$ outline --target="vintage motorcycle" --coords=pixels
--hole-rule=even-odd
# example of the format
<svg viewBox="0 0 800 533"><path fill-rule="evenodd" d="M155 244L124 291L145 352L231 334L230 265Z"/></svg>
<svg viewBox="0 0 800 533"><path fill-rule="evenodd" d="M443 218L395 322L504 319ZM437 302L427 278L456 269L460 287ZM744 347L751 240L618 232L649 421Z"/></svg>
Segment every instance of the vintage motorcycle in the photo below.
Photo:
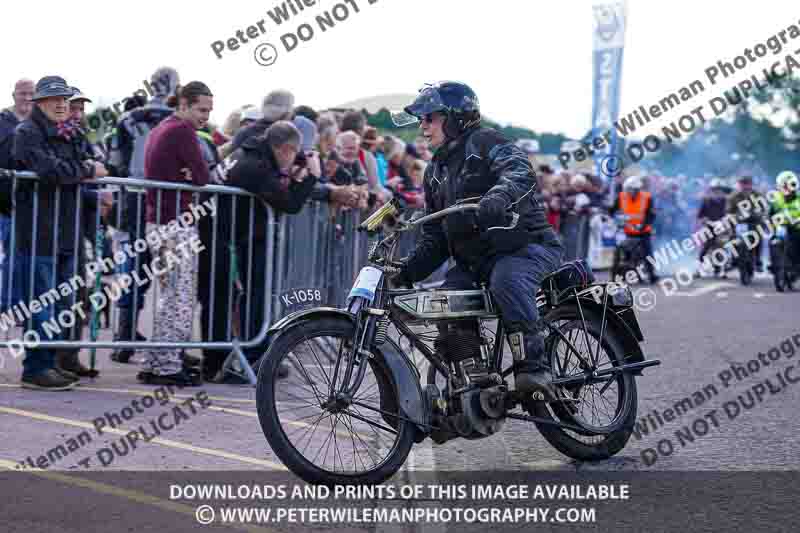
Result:
<svg viewBox="0 0 800 533"><path fill-rule="evenodd" d="M280 320L270 330L272 340L258 371L257 406L261 427L273 451L291 471L312 484L379 484L402 468L413 445L429 437L438 444L455 438L482 439L498 433L509 419L533 424L550 444L570 458L588 461L603 460L623 450L631 434L637 411L636 376L659 360L646 360L639 342L644 340L635 314L630 288L612 283L593 283L591 273L568 264L546 278L535 298L541 316L542 332L553 371L557 400L545 401L540 392L524 396L512 389L513 359L504 349L505 333L488 287L472 290L415 289L392 287L391 274L397 273L399 264L392 260L400 234L451 214L478 210L474 197L435 213L408 221L398 221L397 204L386 204L361 224L360 229L377 238L369 253L369 265L362 269L349 295L347 309L321 308L299 311ZM418 329L466 319L477 320L481 326L480 359L473 346L449 347L445 354L429 347L430 335ZM287 379L279 371L283 360L295 369ZM489 229L500 232L516 226L516 213L510 227ZM483 325L495 321L493 335Z"/></svg>
<svg viewBox="0 0 800 533"><path fill-rule="evenodd" d="M746 235L750 230L750 226L746 223L738 223L729 229L722 239L724 242L721 248L730 244L734 247L735 253L727 254L726 264L722 267L725 274L734 269L738 269L741 284L744 286L750 285L754 278L755 274L755 254L750 247L746 239Z"/></svg>
<svg viewBox="0 0 800 533"><path fill-rule="evenodd" d="M621 279L625 279L627 272L631 271L638 272L636 269L647 262L647 252L643 239L635 236L628 236L624 231L625 226L631 218L631 215L618 214L613 217L617 227L615 238L616 246L614 252L612 265L610 275L612 280ZM649 281L652 285L655 281L651 276Z"/></svg>

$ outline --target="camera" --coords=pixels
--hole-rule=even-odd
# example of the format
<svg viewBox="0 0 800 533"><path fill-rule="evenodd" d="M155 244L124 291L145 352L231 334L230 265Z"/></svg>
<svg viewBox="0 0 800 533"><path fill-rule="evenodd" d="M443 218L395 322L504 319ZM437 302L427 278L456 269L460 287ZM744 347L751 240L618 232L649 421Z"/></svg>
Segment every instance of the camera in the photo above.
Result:
<svg viewBox="0 0 800 533"><path fill-rule="evenodd" d="M305 152L301 151L299 151L294 161L293 165L298 167L301 169L306 167L307 163L307 157Z"/></svg>

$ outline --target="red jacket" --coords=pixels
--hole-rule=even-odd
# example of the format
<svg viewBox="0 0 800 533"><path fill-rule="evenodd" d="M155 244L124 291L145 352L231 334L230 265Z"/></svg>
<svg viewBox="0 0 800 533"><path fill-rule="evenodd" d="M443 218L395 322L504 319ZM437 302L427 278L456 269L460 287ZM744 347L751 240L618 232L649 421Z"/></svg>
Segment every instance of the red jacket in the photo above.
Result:
<svg viewBox="0 0 800 533"><path fill-rule="evenodd" d="M173 115L164 120L152 130L147 140L145 152L145 172L147 179L205 186L210 182L209 170L201 151L195 130L189 122ZM161 211L159 223L163 225L174 219L180 214L176 212L176 191L162 191L161 196ZM156 223L157 189L147 189L147 222ZM180 202L180 212L188 211L193 197L190 192L182 192ZM192 176L192 181L188 183L181 169L188 169Z"/></svg>

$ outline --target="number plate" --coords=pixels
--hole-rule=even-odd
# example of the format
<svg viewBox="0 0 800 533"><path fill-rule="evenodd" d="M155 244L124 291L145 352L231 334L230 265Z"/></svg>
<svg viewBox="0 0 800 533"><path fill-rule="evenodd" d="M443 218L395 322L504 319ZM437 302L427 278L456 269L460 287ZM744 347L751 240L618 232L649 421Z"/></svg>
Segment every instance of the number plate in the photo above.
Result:
<svg viewBox="0 0 800 533"><path fill-rule="evenodd" d="M286 291L280 296L280 299L286 309L296 306L313 305L322 303L322 289L310 288L294 288Z"/></svg>
<svg viewBox="0 0 800 533"><path fill-rule="evenodd" d="M363 267L356 281L348 296L348 302L355 297L363 297L368 299L370 303L374 300L376 288L383 274L382 270L372 267Z"/></svg>
<svg viewBox="0 0 800 533"><path fill-rule="evenodd" d="M743 234L749 231L749 226L746 224L737 224L736 227L736 233L739 234Z"/></svg>

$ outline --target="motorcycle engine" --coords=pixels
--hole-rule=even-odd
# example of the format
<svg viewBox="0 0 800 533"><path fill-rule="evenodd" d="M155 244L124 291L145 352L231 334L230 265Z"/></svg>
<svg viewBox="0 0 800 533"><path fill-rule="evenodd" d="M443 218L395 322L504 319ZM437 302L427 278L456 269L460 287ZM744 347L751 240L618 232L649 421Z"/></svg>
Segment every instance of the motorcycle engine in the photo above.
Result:
<svg viewBox="0 0 800 533"><path fill-rule="evenodd" d="M492 435L501 429L504 423L506 387L498 374L489 374L487 362L483 354L482 345L486 344L486 340L469 331L459 330L450 330L446 336L441 337L435 341L436 348L456 370L453 385L455 389L468 389L448 398L430 398L432 405L446 406L446 409L433 409L434 424L440 428L432 432L431 439L440 444L455 438L479 439Z"/></svg>
<svg viewBox="0 0 800 533"><path fill-rule="evenodd" d="M439 445L452 439L461 437L472 440L484 438L494 434L501 430L505 421L505 399L508 392L505 384L483 389L473 389L460 394L455 402L446 402L450 405L456 404L458 409L446 414L434 412L434 424L439 428L431 432L431 439Z"/></svg>

